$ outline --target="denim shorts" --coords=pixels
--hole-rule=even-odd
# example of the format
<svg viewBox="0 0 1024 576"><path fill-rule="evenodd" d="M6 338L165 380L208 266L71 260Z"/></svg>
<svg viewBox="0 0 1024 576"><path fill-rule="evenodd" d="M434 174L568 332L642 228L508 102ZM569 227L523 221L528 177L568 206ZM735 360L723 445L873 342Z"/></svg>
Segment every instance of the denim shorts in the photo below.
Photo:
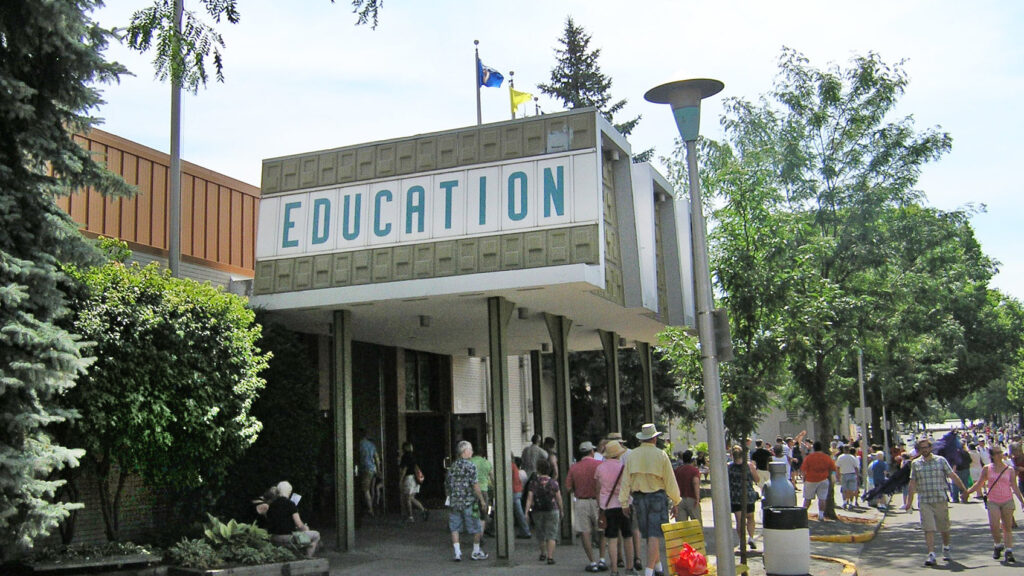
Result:
<svg viewBox="0 0 1024 576"><path fill-rule="evenodd" d="M663 537L661 525L668 522L669 501L665 491L660 490L652 493L632 492L633 502L632 506L634 519L643 538L658 537Z"/></svg>
<svg viewBox="0 0 1024 576"><path fill-rule="evenodd" d="M465 532L469 534L479 534L482 530L480 519L474 516L473 507L462 509L449 508L449 531L453 533Z"/></svg>

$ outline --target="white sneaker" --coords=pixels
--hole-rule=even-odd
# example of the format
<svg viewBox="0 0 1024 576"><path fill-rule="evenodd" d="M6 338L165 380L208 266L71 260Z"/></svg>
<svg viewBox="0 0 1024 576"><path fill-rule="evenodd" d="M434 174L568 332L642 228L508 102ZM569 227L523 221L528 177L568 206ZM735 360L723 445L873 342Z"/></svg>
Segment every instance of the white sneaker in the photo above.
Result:
<svg viewBox="0 0 1024 576"><path fill-rule="evenodd" d="M927 557L925 564L927 566L935 566L936 564L936 557L934 553L935 552L930 552Z"/></svg>
<svg viewBox="0 0 1024 576"><path fill-rule="evenodd" d="M948 561L952 560L951 555L951 547L949 546L943 546L942 548L943 560Z"/></svg>
<svg viewBox="0 0 1024 576"><path fill-rule="evenodd" d="M490 556L482 550L477 550L479 551L474 551L471 555L471 560L485 560Z"/></svg>

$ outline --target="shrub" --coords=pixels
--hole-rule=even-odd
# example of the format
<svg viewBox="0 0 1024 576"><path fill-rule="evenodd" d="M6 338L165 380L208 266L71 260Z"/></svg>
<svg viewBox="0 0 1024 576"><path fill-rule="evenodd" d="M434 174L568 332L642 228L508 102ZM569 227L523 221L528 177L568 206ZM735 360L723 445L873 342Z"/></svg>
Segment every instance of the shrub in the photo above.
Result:
<svg viewBox="0 0 1024 576"><path fill-rule="evenodd" d="M291 561L298 557L296 551L290 546L285 547L272 545L268 532L254 524L239 523L232 519L226 523L209 514L209 521L204 527L204 537L200 539L183 539L168 550L167 559L172 564L193 568L208 569L228 565L251 565Z"/></svg>

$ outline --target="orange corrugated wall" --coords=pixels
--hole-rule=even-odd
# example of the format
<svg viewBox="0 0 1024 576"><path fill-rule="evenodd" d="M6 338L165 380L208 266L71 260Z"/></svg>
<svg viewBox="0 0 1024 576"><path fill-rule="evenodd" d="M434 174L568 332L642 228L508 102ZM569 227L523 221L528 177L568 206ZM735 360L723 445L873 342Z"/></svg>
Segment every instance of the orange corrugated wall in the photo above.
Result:
<svg viewBox="0 0 1024 576"><path fill-rule="evenodd" d="M94 128L86 135L74 135L75 141L92 152L97 160L138 188L139 194L132 198L108 199L91 189L81 190L70 196L59 198L58 203L88 235L116 237L129 243L131 248L167 258L168 220L169 155ZM255 242L260 191L257 187L187 162L182 162L181 193L181 259L229 272L254 276Z"/></svg>

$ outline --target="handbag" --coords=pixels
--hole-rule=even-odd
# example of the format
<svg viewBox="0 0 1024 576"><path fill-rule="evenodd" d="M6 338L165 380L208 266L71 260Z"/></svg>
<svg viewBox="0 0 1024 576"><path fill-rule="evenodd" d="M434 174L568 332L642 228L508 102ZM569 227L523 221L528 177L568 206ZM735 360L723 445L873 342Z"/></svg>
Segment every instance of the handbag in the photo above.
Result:
<svg viewBox="0 0 1024 576"><path fill-rule="evenodd" d="M414 469L414 473L417 484L421 484L425 481L425 476L417 464Z"/></svg>
<svg viewBox="0 0 1024 576"><path fill-rule="evenodd" d="M608 506L618 484L624 469L624 464L620 469L620 471L612 488L603 508L599 508L598 524L598 528L602 530L606 529L607 525L607 521L605 509Z"/></svg>

